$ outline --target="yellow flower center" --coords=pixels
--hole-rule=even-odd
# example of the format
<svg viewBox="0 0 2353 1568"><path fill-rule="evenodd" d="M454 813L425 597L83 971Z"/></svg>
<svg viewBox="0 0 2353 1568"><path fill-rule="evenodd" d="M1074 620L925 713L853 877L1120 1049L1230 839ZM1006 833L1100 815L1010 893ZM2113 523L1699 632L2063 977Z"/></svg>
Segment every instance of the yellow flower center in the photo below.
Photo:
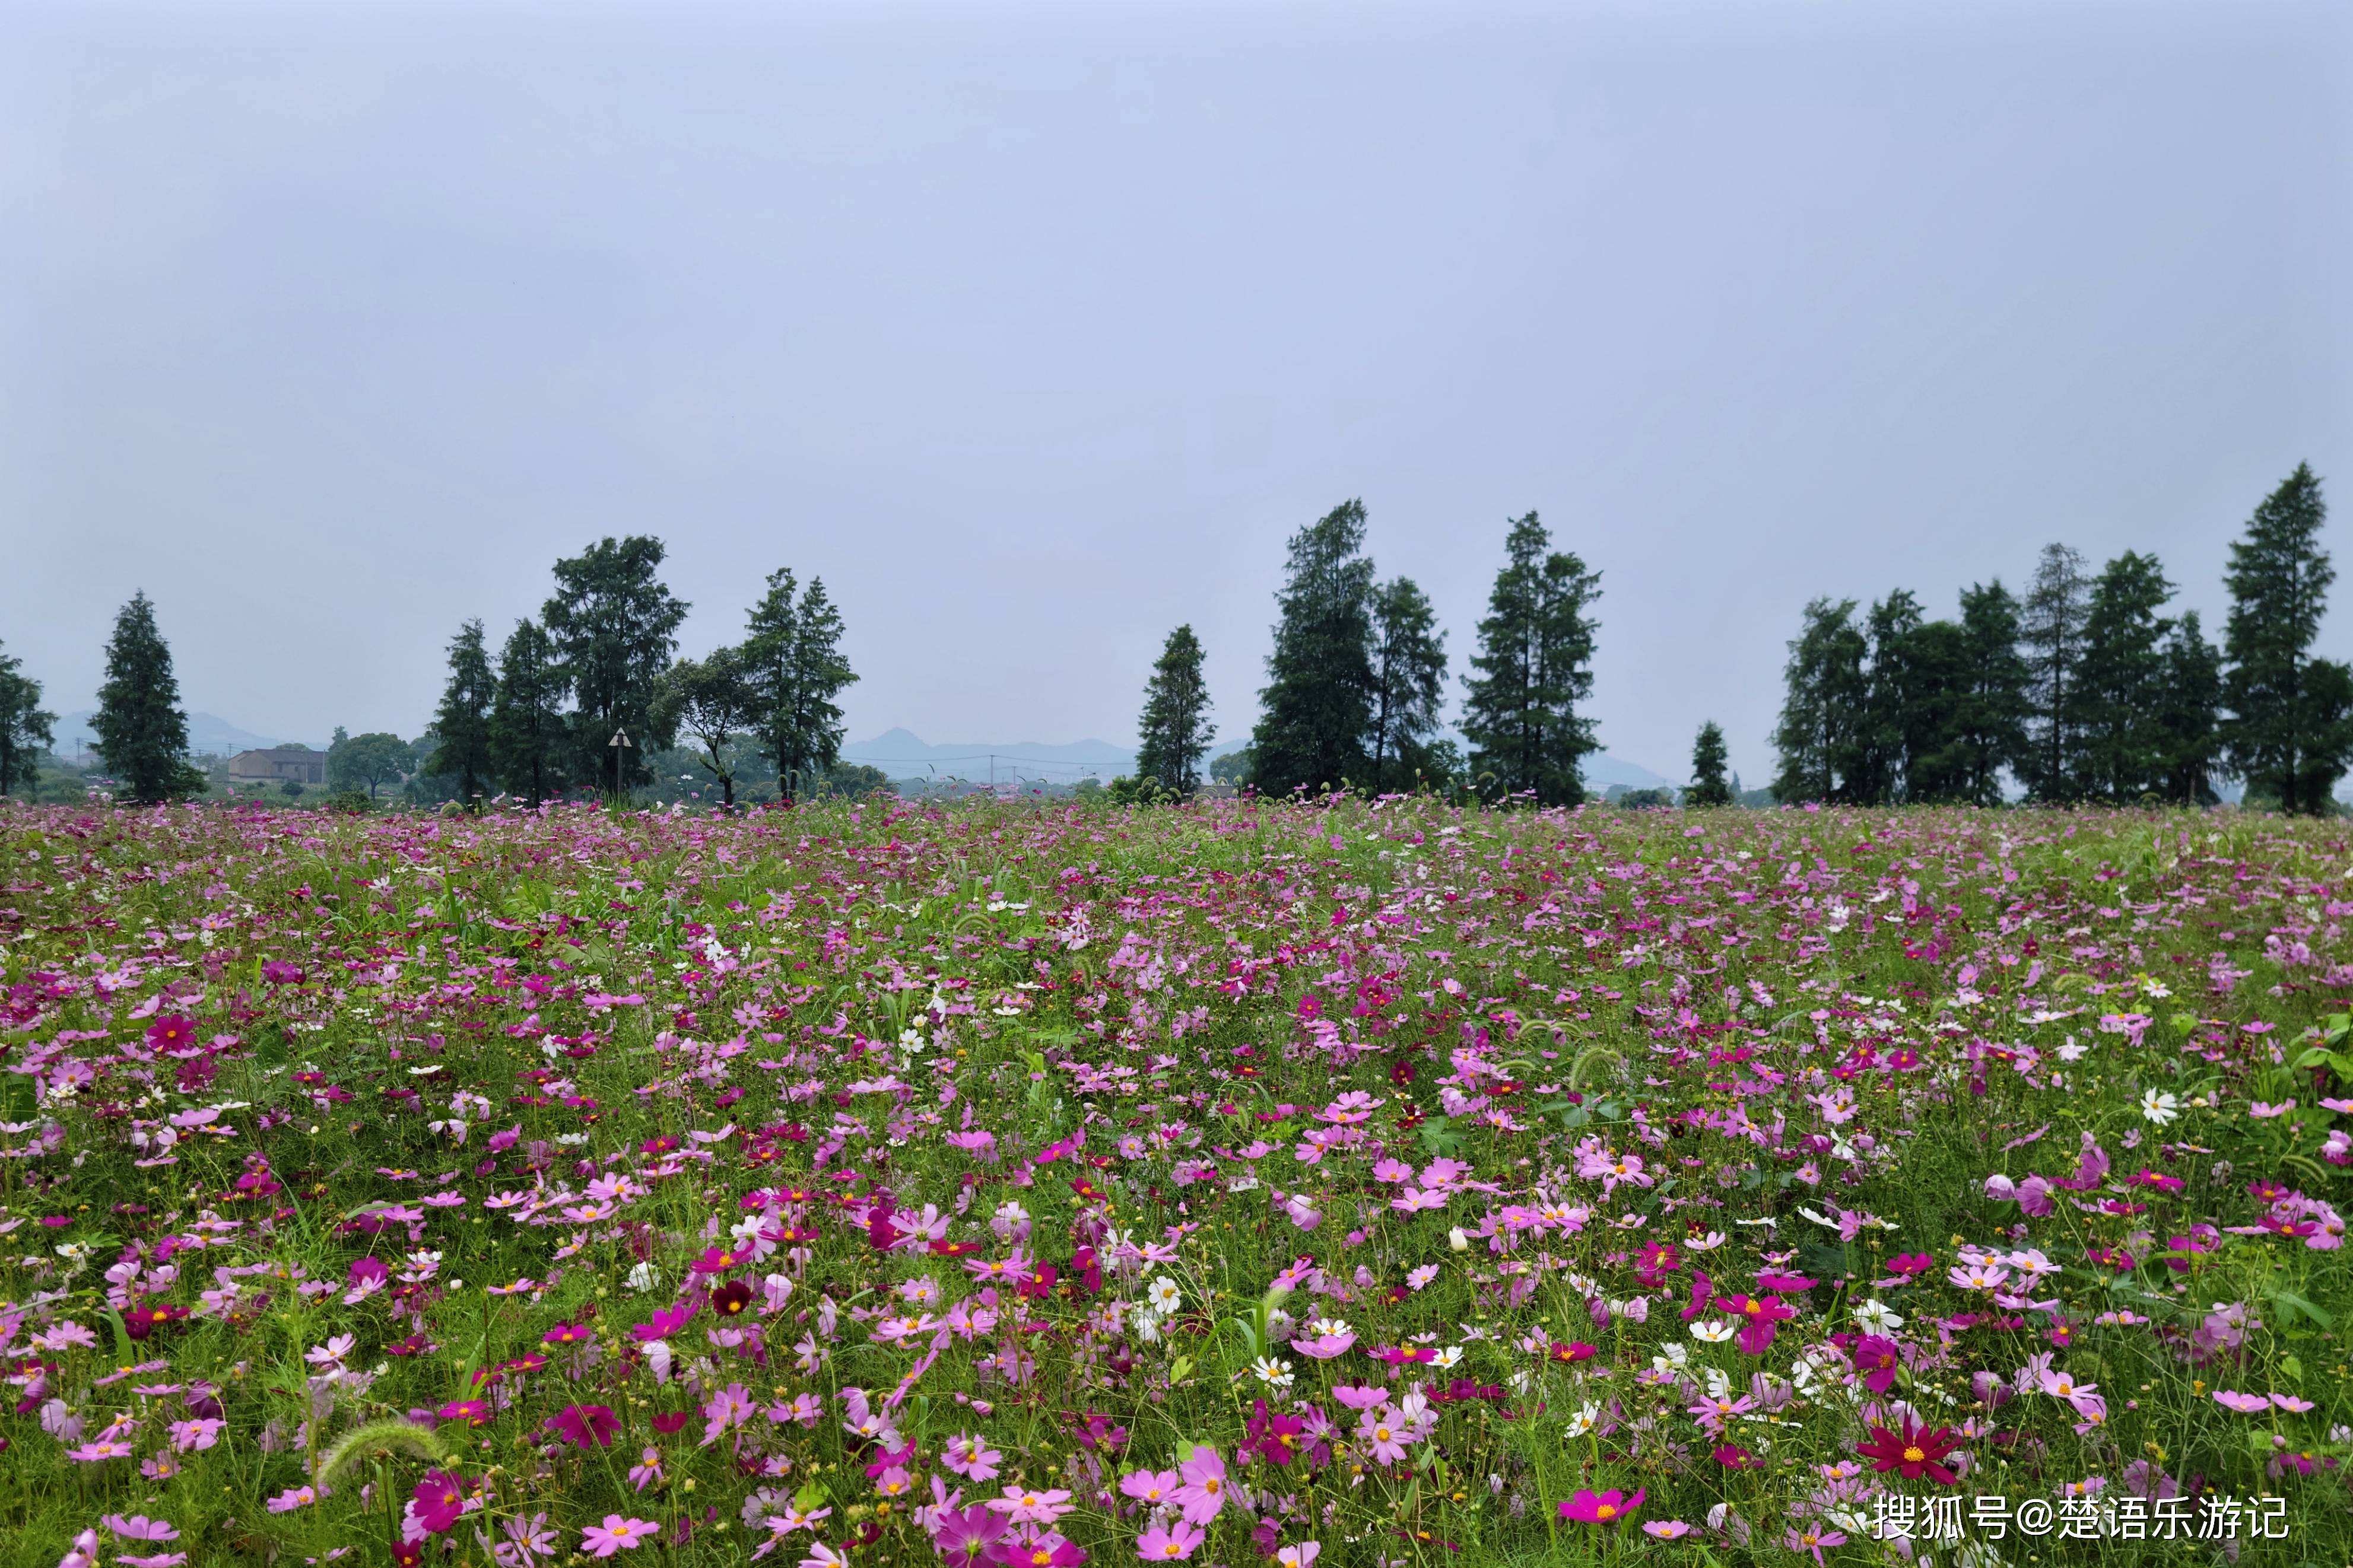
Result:
<svg viewBox="0 0 2353 1568"><path fill-rule="evenodd" d="M1618 1511L1615 1506L1604 1503L1598 1506L1596 1512L1597 1519L1600 1521L1607 1521L1614 1517Z"/></svg>
<svg viewBox="0 0 2353 1568"><path fill-rule="evenodd" d="M1925 1452L1919 1446L1906 1446L1903 1457L1905 1462L1915 1463L1923 1462L1926 1458Z"/></svg>

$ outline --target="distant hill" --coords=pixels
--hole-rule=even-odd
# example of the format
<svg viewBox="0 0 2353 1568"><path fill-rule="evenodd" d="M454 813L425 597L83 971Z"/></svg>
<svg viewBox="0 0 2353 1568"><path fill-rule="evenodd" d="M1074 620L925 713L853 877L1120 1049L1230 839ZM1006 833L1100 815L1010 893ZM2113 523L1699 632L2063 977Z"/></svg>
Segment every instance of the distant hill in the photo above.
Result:
<svg viewBox="0 0 2353 1568"><path fill-rule="evenodd" d="M1597 795L1613 785L1623 784L1630 788L1680 788L1682 784L1666 778L1642 765L1604 753L1594 753L1584 759L1582 773L1586 785ZM1247 739L1216 746L1212 751L1212 760L1242 749L1247 745ZM1457 731L1442 730L1440 738L1451 741L1467 755L1470 749L1463 736Z"/></svg>
<svg viewBox="0 0 2353 1568"><path fill-rule="evenodd" d="M191 752L200 755L231 756L244 750L269 748L290 742L249 731L209 712L191 712L188 721ZM91 710L81 710L63 715L55 727L58 752L70 757L79 748L95 749L96 738L89 725L95 713ZM304 742L323 750L323 742Z"/></svg>
<svg viewBox="0 0 2353 1568"><path fill-rule="evenodd" d="M999 782L1009 780L1015 773L1062 782L1094 776L1106 780L1134 771L1134 751L1092 738L1070 743L987 742L933 745L902 728L894 728L873 739L843 746L842 761L873 766L893 778L989 779L993 764Z"/></svg>
<svg viewBox="0 0 2353 1568"><path fill-rule="evenodd" d="M873 739L843 747L842 760L877 767L892 778L989 779L992 759L1000 783L1019 770L1023 775L1063 782L1092 776L1108 779L1134 771L1134 752L1094 738L1060 745L1031 742L931 745L903 728L894 728ZM1601 753L1586 758L1585 780L1596 794L1616 784L1636 788L1677 787L1675 783L1641 765ZM1240 749L1243 742L1213 747L1212 758Z"/></svg>

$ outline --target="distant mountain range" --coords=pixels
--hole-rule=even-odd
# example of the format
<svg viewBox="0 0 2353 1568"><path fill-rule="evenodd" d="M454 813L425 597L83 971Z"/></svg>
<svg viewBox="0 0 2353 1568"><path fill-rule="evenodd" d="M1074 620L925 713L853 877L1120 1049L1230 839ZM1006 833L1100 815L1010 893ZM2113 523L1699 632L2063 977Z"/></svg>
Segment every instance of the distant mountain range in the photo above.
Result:
<svg viewBox="0 0 2353 1568"><path fill-rule="evenodd" d="M876 767L892 778L989 779L993 773L1001 783L1019 775L1064 782L1092 776L1106 780L1134 771L1134 752L1093 738L1060 745L1030 742L931 745L903 728L894 728L871 740L843 746L841 760Z"/></svg>
<svg viewBox="0 0 2353 1568"><path fill-rule="evenodd" d="M955 779L1008 782L1020 777L1066 783L1092 776L1105 780L1134 772L1134 750L1093 738L1061 744L1033 742L931 744L904 728L893 728L870 740L844 745L842 760L874 766L892 779ZM197 754L229 756L242 751L299 742L325 750L324 741L297 742L257 734L207 711L189 714L190 750ZM1584 776L1588 786L1598 792L1620 784L1631 788L1673 787L1672 782L1640 764L1599 752L1585 759ZM63 715L56 726L57 748L66 757L96 746L90 710ZM1212 755L1222 755L1240 748L1237 742L1215 748Z"/></svg>
<svg viewBox="0 0 2353 1568"><path fill-rule="evenodd" d="M191 752L201 755L231 756L245 750L268 748L290 742L253 733L209 712L193 712L187 717ZM90 727L93 710L80 710L61 716L55 727L57 751L64 756L73 756L79 749L95 749L96 736ZM303 742L323 751L324 742Z"/></svg>
<svg viewBox="0 0 2353 1568"><path fill-rule="evenodd" d="M1107 779L1134 771L1134 751L1093 738L1060 745L1029 742L931 745L903 728L894 728L871 740L844 746L842 760L874 766L892 778L951 778L1008 781L1017 775L1064 783L1091 776ZM1598 791L1620 784L1631 788L1676 787L1673 782L1641 765L1604 754L1588 756L1583 772L1588 785ZM1213 757L1240 749L1237 742L1213 749Z"/></svg>

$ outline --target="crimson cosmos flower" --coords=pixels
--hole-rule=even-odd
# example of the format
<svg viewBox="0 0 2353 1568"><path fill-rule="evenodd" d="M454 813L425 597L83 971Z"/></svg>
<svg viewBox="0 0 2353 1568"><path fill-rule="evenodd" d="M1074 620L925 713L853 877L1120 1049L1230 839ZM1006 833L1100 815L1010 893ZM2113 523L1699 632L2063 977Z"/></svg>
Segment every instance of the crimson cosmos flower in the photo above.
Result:
<svg viewBox="0 0 2353 1568"><path fill-rule="evenodd" d="M1906 1479L1916 1479L1925 1475L1944 1485L1957 1485L1958 1476L1940 1461L1962 1445L1958 1435L1947 1428L1928 1429L1917 1426L1909 1416L1905 1417L1899 1433L1879 1426L1873 1428L1871 1441L1858 1445L1855 1452L1872 1461L1875 1472L1897 1471Z"/></svg>
<svg viewBox="0 0 2353 1568"><path fill-rule="evenodd" d="M608 1406L572 1405L543 1423L545 1428L553 1431L576 1447L609 1447L621 1424Z"/></svg>

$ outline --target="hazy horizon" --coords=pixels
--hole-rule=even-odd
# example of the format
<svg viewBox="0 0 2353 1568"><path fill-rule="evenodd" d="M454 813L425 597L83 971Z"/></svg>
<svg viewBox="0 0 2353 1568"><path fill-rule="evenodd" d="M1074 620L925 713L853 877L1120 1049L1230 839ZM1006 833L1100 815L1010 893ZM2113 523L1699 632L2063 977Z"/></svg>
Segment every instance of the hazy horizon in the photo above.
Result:
<svg viewBox="0 0 2353 1568"><path fill-rule="evenodd" d="M1913 589L1938 614L1973 580L2023 581L2043 542L2152 551L2215 629L2226 548L2256 502L2299 461L2353 482L2348 10L2324 5L1293 6L146 6L30 3L0 16L0 639L62 714L91 704L113 611L143 586L174 647L185 704L273 737L425 726L460 619L502 633L548 595L550 563L607 532L661 535L692 653L735 637L767 571L821 574L849 621L849 733L1130 742L1150 660L1179 621L1203 637L1223 749L1251 723L1286 537L1344 499L1363 497L1381 573L1413 575L1437 602L1452 658L1451 722L1508 518L1533 509L1603 577L1594 712L1607 752L1680 777L1698 723L1717 718L1749 783L1768 777L1784 646L1807 599ZM2353 657L2344 584L2319 650Z"/></svg>

